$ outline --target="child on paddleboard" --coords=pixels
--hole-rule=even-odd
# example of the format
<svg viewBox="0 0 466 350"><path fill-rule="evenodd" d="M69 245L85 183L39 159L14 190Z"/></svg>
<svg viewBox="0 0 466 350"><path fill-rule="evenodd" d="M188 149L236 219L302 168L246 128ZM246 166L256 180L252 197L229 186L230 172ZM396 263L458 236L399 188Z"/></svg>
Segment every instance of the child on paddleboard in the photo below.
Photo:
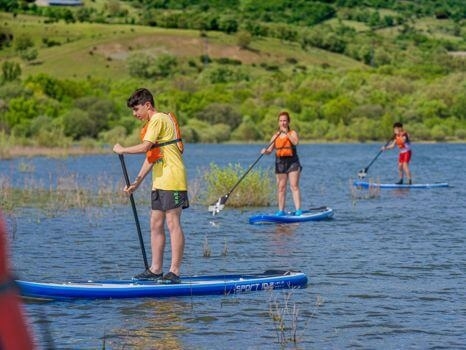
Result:
<svg viewBox="0 0 466 350"><path fill-rule="evenodd" d="M392 149L396 146L398 146L399 150L398 167L399 179L395 184L403 184L403 175L406 175L407 180L407 184L412 185L412 179L411 172L409 167L409 163L411 159L412 152L410 143L409 134L403 129L403 125L400 121L393 124L394 138L388 145L382 147L383 151L390 149Z"/></svg>
<svg viewBox="0 0 466 350"><path fill-rule="evenodd" d="M150 222L152 257L151 266L133 278L139 280L158 280L162 283L180 283L180 269L184 251L185 239L180 220L182 210L189 207L187 188L187 179L185 167L182 156L183 148L179 126L174 115L170 113L163 113L156 110L153 96L149 90L143 88L135 91L127 102L127 106L132 109L133 116L145 123L141 133L141 143L128 147L124 147L117 143L113 146L113 151L118 154L138 154L145 153L146 157L134 182L124 189L129 195L138 188L148 173L152 171L151 213ZM164 275L162 270L163 264L163 256L165 244L165 225L166 223L170 234L171 251L171 264L169 272Z"/></svg>
<svg viewBox="0 0 466 350"><path fill-rule="evenodd" d="M269 154L275 149L276 160L275 163L275 170L277 182L277 193L278 209L277 216L281 216L285 215L286 188L288 179L295 207L295 216L302 216L300 191L299 186L299 180L302 167L299 160L296 148L299 141L298 135L296 131L290 129L290 117L288 112L284 111L278 115L278 131L272 136L269 147L261 150L261 154Z"/></svg>

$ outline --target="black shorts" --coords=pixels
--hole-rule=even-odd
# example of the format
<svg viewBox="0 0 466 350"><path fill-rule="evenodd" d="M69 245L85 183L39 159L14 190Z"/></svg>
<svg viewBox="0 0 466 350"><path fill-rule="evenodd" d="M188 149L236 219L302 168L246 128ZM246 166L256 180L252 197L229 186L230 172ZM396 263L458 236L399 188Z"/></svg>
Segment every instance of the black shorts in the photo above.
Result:
<svg viewBox="0 0 466 350"><path fill-rule="evenodd" d="M297 171L301 171L302 170L302 166L301 166L298 158L296 157L279 157L281 158L276 158L275 167L275 173L278 174L287 174L291 172Z"/></svg>
<svg viewBox="0 0 466 350"><path fill-rule="evenodd" d="M152 210L156 210L165 211L177 208L181 206L183 210L189 207L188 195L187 191L165 190L153 190L151 194L151 204Z"/></svg>

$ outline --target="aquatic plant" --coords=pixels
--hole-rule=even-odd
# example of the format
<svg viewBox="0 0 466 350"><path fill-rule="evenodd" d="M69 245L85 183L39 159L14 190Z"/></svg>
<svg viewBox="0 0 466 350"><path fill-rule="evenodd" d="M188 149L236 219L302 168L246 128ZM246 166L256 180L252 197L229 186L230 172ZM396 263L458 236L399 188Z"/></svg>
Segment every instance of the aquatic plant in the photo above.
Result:
<svg viewBox="0 0 466 350"><path fill-rule="evenodd" d="M100 207L126 203L128 199L121 189L123 187L120 181L112 182L108 180L108 176L102 175L87 182L79 178L77 174L72 174L58 177L54 183L47 186L33 178L27 178L20 187L13 185L11 179L4 176L0 176L0 191L1 189L0 206L4 212L10 212L19 208L30 207L42 210L49 216L54 216L63 211L76 208L82 209L86 209L90 207Z"/></svg>
<svg viewBox="0 0 466 350"><path fill-rule="evenodd" d="M209 245L207 236L205 236L203 247L203 257L210 257L211 255L211 249Z"/></svg>
<svg viewBox="0 0 466 350"><path fill-rule="evenodd" d="M247 176L243 179L229 197L228 201L228 205L232 207L263 206L269 206L271 202L271 197L275 194L270 171L258 168L260 169L250 171ZM226 167L222 168L212 162L209 169L204 172L204 182L206 187L205 194L205 203L209 204L217 201L219 197L224 195L232 189L246 171L240 164L230 164Z"/></svg>
<svg viewBox="0 0 466 350"><path fill-rule="evenodd" d="M284 294L283 304L279 302L276 297L271 299L269 303L269 315L274 324L277 336L278 343L282 346L285 346L288 342L298 343L297 333L299 309L297 308L296 303L291 303L290 301L293 291L291 291Z"/></svg>
<svg viewBox="0 0 466 350"><path fill-rule="evenodd" d="M379 178L375 180L369 178L369 184L370 184L368 188L361 188L353 185L354 180L350 179L349 182L351 196L353 205L355 205L358 199L370 199L379 198L380 196L380 187L378 186L372 186L372 184L376 184L380 185L380 180Z"/></svg>

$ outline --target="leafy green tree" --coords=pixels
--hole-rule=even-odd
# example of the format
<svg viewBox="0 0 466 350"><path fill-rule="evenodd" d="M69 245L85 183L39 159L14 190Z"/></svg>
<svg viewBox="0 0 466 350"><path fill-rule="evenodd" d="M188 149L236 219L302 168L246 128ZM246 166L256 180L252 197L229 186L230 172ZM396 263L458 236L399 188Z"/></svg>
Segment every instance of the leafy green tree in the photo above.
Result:
<svg viewBox="0 0 466 350"><path fill-rule="evenodd" d="M98 139L106 144L112 145L118 142L120 142L126 138L127 134L125 127L119 125L107 131L103 131L99 133L98 138Z"/></svg>
<svg viewBox="0 0 466 350"><path fill-rule="evenodd" d="M204 108L204 109L196 113L195 117L200 120L205 121L212 125L221 123L227 125L232 129L235 129L241 123L242 119L241 114L234 109L230 104L218 103L212 103Z"/></svg>
<svg viewBox="0 0 466 350"><path fill-rule="evenodd" d="M261 131L259 129L253 121L250 116L244 116L242 123L238 127L238 128L234 130L232 135L235 140L246 141L252 141L256 140L261 139L262 135Z"/></svg>
<svg viewBox="0 0 466 350"><path fill-rule="evenodd" d="M237 32L238 28L238 21L232 16L223 16L219 18L218 25L218 29L228 34L231 34Z"/></svg>
<svg viewBox="0 0 466 350"><path fill-rule="evenodd" d="M182 128L182 135L186 140L204 143L216 143L220 141L224 134L226 129L223 126L218 129L206 122L194 118L189 120L187 125Z"/></svg>
<svg viewBox="0 0 466 350"><path fill-rule="evenodd" d="M356 104L349 98L344 96L340 96L331 100L322 106L321 112L324 117L330 122L337 125L340 121L347 124L349 120L349 116Z"/></svg>
<svg viewBox="0 0 466 350"><path fill-rule="evenodd" d="M119 116L115 103L112 100L105 98L93 96L86 96L75 100L75 107L84 111L88 114L89 118L94 121L97 134L98 133L110 129L113 125L117 125Z"/></svg>
<svg viewBox="0 0 466 350"><path fill-rule="evenodd" d="M303 123L301 124L303 129L300 135L301 135L302 138L305 134L305 138L312 139L324 139L329 131L332 127L332 126L327 120L323 119L318 119L316 120L315 120L311 123ZM307 127L305 126L308 125Z"/></svg>
<svg viewBox="0 0 466 350"><path fill-rule="evenodd" d="M147 70L148 77L152 78L157 77L167 77L172 76L175 72L178 65L177 57L170 55L165 54L157 57L153 60Z"/></svg>
<svg viewBox="0 0 466 350"><path fill-rule="evenodd" d="M62 116L62 121L65 135L71 137L75 140L78 140L84 137L97 137L97 130L95 121L90 118L88 113L82 110L76 108L70 110Z"/></svg>

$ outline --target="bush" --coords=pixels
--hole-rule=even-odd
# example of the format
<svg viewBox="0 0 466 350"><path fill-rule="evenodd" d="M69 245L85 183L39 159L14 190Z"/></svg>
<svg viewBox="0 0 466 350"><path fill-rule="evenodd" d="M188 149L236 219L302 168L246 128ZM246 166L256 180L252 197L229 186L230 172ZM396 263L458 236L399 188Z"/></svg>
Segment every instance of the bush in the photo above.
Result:
<svg viewBox="0 0 466 350"><path fill-rule="evenodd" d="M232 137L234 140L247 141L254 141L260 139L262 135L261 130L255 124L250 116L245 116L242 122L236 130L232 133Z"/></svg>
<svg viewBox="0 0 466 350"><path fill-rule="evenodd" d="M207 122L211 125L221 123L228 125L234 130L241 122L242 118L241 114L236 111L232 106L228 104L218 103L212 103L202 110L196 114L196 118L203 121Z"/></svg>
<svg viewBox="0 0 466 350"><path fill-rule="evenodd" d="M63 122L65 135L71 137L76 140L78 140L85 136L95 137L97 136L96 129L96 125L95 121L90 118L87 112L83 111L79 109L72 109L63 116Z"/></svg>
<svg viewBox="0 0 466 350"><path fill-rule="evenodd" d="M228 201L228 205L234 207L263 206L269 206L271 202L271 198L274 194L274 187L272 181L272 177L270 172L262 169L252 170L248 173L229 197ZM219 197L229 192L246 172L239 164L234 165L230 164L225 168L221 169L218 165L212 163L209 170L206 171L203 177L207 187L205 204L211 204L217 201Z"/></svg>
<svg viewBox="0 0 466 350"><path fill-rule="evenodd" d="M56 128L51 130L40 130L36 136L35 139L38 145L44 147L56 147L65 148L71 146L72 141L71 138L65 136L62 130Z"/></svg>
<svg viewBox="0 0 466 350"><path fill-rule="evenodd" d="M251 34L247 31L239 31L237 35L237 45L242 49L247 49L251 43L252 39L252 38Z"/></svg>
<svg viewBox="0 0 466 350"><path fill-rule="evenodd" d="M127 135L126 130L123 126L116 126L110 130L102 132L99 133L99 135L98 139L103 142L107 144L112 145L125 139L126 135Z"/></svg>
<svg viewBox="0 0 466 350"><path fill-rule="evenodd" d="M5 82L17 80L21 75L21 69L20 65L16 62L5 61L2 65L2 83Z"/></svg>

